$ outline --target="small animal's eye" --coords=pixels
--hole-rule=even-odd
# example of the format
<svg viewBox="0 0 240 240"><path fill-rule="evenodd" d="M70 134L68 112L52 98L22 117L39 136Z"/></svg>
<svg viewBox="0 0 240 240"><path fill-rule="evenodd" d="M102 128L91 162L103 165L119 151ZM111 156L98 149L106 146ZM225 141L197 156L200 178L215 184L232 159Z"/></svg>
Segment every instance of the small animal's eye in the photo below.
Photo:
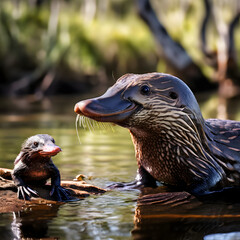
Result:
<svg viewBox="0 0 240 240"><path fill-rule="evenodd" d="M35 142L33 143L34 147L38 147L39 143L37 142Z"/></svg>
<svg viewBox="0 0 240 240"><path fill-rule="evenodd" d="M143 85L140 90L140 93L143 95L149 95L150 94L150 90L149 86L145 85Z"/></svg>
<svg viewBox="0 0 240 240"><path fill-rule="evenodd" d="M173 92L169 92L169 96L173 99L177 99L178 97L177 93Z"/></svg>

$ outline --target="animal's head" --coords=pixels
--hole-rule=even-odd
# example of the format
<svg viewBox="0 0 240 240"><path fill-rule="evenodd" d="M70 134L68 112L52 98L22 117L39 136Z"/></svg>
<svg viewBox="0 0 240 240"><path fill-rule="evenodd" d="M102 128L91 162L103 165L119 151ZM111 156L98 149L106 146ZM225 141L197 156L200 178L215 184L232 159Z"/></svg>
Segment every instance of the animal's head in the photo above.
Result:
<svg viewBox="0 0 240 240"><path fill-rule="evenodd" d="M44 158L49 159L57 154L61 151L61 148L55 144L55 141L50 135L46 134L38 134L28 138L22 145L21 151L19 155L17 157L15 161L15 165L19 160L27 160L33 158Z"/></svg>
<svg viewBox="0 0 240 240"><path fill-rule="evenodd" d="M135 130L147 131L152 130L157 131L162 129L171 127L169 123L174 122L175 126L180 125L184 127L185 123L189 124L189 122L194 123L203 121L203 119L197 102L193 94L186 84L178 78L167 74L157 73L150 73L148 74L127 74L121 77L112 87L107 90L105 94L99 97L78 102L75 106L75 112L98 121L105 122L112 122L130 129Z"/></svg>

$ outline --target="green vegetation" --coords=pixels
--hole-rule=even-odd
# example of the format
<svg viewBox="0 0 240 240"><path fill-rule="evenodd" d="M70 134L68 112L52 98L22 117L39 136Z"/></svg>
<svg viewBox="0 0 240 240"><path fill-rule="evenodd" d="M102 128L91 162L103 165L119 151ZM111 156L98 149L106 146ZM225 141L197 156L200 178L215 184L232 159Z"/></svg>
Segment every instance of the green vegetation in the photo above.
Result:
<svg viewBox="0 0 240 240"><path fill-rule="evenodd" d="M59 0L45 1L12 1L2 0L0 7L0 95L3 91L2 84L8 85L23 78L31 78L31 84L23 92L34 92L46 75L53 72L55 79L63 81L68 84L81 82L82 86L79 90L83 92L90 87L104 84L109 85L118 77L128 72L141 73L155 71L169 71L167 65L160 52L149 29L137 14L136 6L134 1L121 0L113 1L78 1L74 0L70 1ZM203 1L156 1L152 0L151 2L160 20L164 25L172 38L179 41L208 78L212 78L215 70L207 65L200 48L199 31L204 12ZM210 47L216 50L216 31L211 31L212 25L209 30ZM235 32L237 50L240 52L239 29ZM224 8L224 13L228 21L231 10L232 3L229 8Z"/></svg>
<svg viewBox="0 0 240 240"><path fill-rule="evenodd" d="M81 13L82 6L76 1L70 3L62 1L53 1L52 6L48 3L44 3L40 7L34 6L29 6L28 1L19 1L18 5L12 1L3 1L1 4L0 21L0 58L1 62L0 73L1 78L6 82L10 82L18 80L29 72L43 68L43 74L50 69L54 68L61 73L61 78L67 80L70 74L74 80L83 81L84 76L89 75L98 77L102 75L106 78L118 77L127 72L138 72L155 71L157 62L155 45L150 32L133 11L125 16L114 14L109 10L105 12L103 16L95 17L89 20L85 15ZM59 12L52 10L59 7Z"/></svg>

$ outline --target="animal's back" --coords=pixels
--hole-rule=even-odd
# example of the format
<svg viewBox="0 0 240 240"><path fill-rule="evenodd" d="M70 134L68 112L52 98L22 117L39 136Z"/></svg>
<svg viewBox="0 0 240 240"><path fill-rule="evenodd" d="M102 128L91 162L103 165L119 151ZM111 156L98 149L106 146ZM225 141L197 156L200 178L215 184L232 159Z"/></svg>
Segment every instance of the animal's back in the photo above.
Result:
<svg viewBox="0 0 240 240"><path fill-rule="evenodd" d="M224 170L229 181L234 185L238 185L240 182L239 180L240 176L240 122L236 121L229 120L209 119L206 122L207 132L206 130L209 146L213 154L215 159L218 163Z"/></svg>

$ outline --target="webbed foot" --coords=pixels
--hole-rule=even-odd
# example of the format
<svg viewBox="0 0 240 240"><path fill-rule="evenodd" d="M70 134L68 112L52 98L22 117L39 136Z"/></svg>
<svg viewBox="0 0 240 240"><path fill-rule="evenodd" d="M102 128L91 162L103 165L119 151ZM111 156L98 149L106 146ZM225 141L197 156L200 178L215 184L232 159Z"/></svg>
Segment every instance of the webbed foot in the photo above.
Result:
<svg viewBox="0 0 240 240"><path fill-rule="evenodd" d="M19 199L29 200L32 198L30 197L36 196L34 197L39 197L38 193L34 190L27 186L18 186L18 190L17 195Z"/></svg>
<svg viewBox="0 0 240 240"><path fill-rule="evenodd" d="M71 196L70 192L66 189L60 186L58 186L54 185L52 188L51 193L50 191L50 196L53 196L54 194L56 201L69 201L73 199Z"/></svg>
<svg viewBox="0 0 240 240"><path fill-rule="evenodd" d="M108 187L107 185L107 189L116 189L125 190L140 189L141 187L145 187L144 186L141 182L134 180L136 181L125 183L119 182L111 184Z"/></svg>
<svg viewBox="0 0 240 240"><path fill-rule="evenodd" d="M144 187L150 187L154 188L157 187L156 179L154 179L141 165L138 170L137 175L134 181L130 182L124 183L119 182L111 184L112 185L107 186L107 189L131 190L132 189L140 189Z"/></svg>

